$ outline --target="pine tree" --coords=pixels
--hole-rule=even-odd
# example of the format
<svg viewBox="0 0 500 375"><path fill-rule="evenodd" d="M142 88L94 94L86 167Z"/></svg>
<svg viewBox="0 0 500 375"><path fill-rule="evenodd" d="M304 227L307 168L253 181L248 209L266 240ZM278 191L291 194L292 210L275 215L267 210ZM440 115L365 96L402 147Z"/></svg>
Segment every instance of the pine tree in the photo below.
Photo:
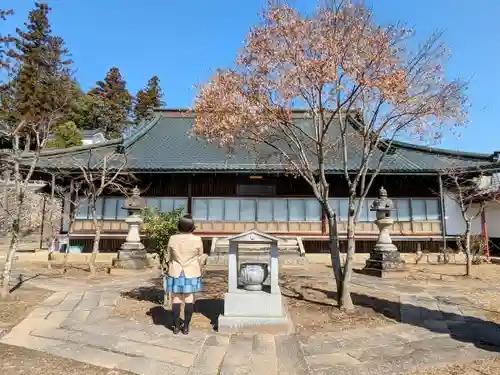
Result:
<svg viewBox="0 0 500 375"><path fill-rule="evenodd" d="M63 39L52 35L48 17L50 10L47 4L36 2L35 7L29 14L29 21L25 24L26 32L17 27L16 51L11 54L19 62L17 75L12 82L16 109L20 118L28 123L35 123L47 118L55 109L60 109L61 104L70 109L72 100L68 93L71 79L69 67L72 61L66 58L68 51L65 47Z"/></svg>
<svg viewBox="0 0 500 375"><path fill-rule="evenodd" d="M4 68L8 66L7 65L6 60L8 51L7 49L9 45L10 42L12 42L12 39L10 35L0 33L0 68ZM11 9L0 9L0 21L4 21L8 18L7 17L13 14L13 10Z"/></svg>
<svg viewBox="0 0 500 375"><path fill-rule="evenodd" d="M89 106L90 116L93 122L93 127L102 129L108 134L120 132L127 122L132 106L132 97L126 87L126 82L123 78L118 68L114 67L107 72L104 81L97 81L97 87L89 92L90 99L87 104Z"/></svg>
<svg viewBox="0 0 500 375"><path fill-rule="evenodd" d="M52 148L65 148L82 145L83 138L79 128L77 126L73 121L68 121L61 124L54 129L54 134L55 138L47 142L47 147Z"/></svg>
<svg viewBox="0 0 500 375"><path fill-rule="evenodd" d="M160 81L158 76L153 76L148 82L147 86L145 88L138 91L136 97L134 111L134 119L136 123L138 123L150 117L152 109L160 107L165 104L162 101L162 91L160 85Z"/></svg>

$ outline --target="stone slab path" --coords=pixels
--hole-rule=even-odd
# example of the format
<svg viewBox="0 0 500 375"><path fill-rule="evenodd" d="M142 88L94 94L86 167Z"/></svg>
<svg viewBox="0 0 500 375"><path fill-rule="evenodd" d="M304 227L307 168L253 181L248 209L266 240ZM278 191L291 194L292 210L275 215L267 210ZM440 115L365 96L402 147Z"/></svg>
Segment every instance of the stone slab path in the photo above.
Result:
<svg viewBox="0 0 500 375"><path fill-rule="evenodd" d="M422 294L405 293L405 286L361 277L354 278L358 285L369 282L371 288L389 288L400 295L401 323L373 329L361 328L342 332L329 332L310 335L283 335L249 334L227 335L194 330L188 335L174 336L171 331L163 326L109 317L121 293L137 287L150 285L148 281L126 280L91 285L71 280L40 277L27 282L55 291L8 334L1 339L2 343L29 348L103 367L121 369L144 375L166 374L179 375L225 375L264 374L268 375L353 374L359 375L380 374L402 374L406 372L458 362L466 362L498 355L500 351L500 332L497 325L487 322L479 311L460 305L460 301Z"/></svg>

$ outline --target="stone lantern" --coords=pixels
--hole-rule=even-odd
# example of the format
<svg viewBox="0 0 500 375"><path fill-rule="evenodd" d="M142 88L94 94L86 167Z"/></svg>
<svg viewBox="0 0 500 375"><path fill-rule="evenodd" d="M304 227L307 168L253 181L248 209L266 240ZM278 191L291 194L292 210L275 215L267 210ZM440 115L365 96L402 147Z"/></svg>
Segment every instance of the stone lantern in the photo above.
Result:
<svg viewBox="0 0 500 375"><path fill-rule="evenodd" d="M386 191L382 186L379 191L379 198L374 201L370 210L376 212L376 218L375 223L379 230L379 234L376 245L370 254L370 258L366 262L364 270L365 273L380 277L388 277L396 271L403 271L405 268L405 262L401 258L396 246L392 242L390 231L394 222L391 213L395 210L393 204L392 200L388 198Z"/></svg>
<svg viewBox="0 0 500 375"><path fill-rule="evenodd" d="M123 209L127 210L129 215L125 220L128 225L128 233L125 241L118 252L118 258L113 261L114 266L121 268L126 268L137 269L142 268L148 265L147 257L147 253L144 246L141 241L140 236L140 226L143 221L141 215L141 211L146 205L146 200L140 196L140 191L136 186L132 191L132 195L126 199Z"/></svg>

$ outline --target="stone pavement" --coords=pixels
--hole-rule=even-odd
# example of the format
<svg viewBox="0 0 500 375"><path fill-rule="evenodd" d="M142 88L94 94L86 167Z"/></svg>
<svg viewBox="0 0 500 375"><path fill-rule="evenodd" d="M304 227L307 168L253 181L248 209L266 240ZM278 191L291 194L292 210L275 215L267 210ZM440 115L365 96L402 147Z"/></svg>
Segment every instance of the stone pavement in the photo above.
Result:
<svg viewBox="0 0 500 375"><path fill-rule="evenodd" d="M467 306L456 295L445 298L415 291L408 283L372 279L357 274L353 281L358 285L368 284L372 290L385 288L400 296L401 323L373 329L362 328L340 332L326 332L309 335L270 335L262 334L228 335L194 330L188 335L173 336L172 332L161 324L145 323L109 317L116 304L120 292L143 286L151 285L148 281L124 280L91 285L70 280L39 277L27 282L56 292L37 307L0 342L37 350L107 368L115 368L146 375L164 374L181 375L225 375L264 374L268 375L351 374L361 375L376 374L398 374L451 363L472 361L497 355L500 348L500 333L496 325L485 321L481 313Z"/></svg>

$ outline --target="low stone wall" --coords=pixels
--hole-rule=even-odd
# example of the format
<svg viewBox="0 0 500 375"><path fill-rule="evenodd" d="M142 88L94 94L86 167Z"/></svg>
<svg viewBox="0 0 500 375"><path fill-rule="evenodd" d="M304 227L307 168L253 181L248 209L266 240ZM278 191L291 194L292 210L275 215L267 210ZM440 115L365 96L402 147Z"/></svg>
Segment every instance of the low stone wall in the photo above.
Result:
<svg viewBox="0 0 500 375"><path fill-rule="evenodd" d="M417 264L444 264L443 254L437 253L424 253ZM322 264L330 264L330 254L306 254L306 256L311 263ZM419 257L416 253L401 253L401 257L406 263L411 264L416 264ZM465 257L463 253L449 255L449 259L448 264L463 264L465 261ZM364 264L371 254L368 253L358 253L353 256L354 263ZM344 263L345 260L345 254L341 254L341 258Z"/></svg>
<svg viewBox="0 0 500 375"><path fill-rule="evenodd" d="M21 233L25 235L43 232L43 236L45 241L49 240L60 231L62 214L62 200L58 198L53 199L47 194L40 193L33 189L28 189L24 201L20 219L21 227ZM0 234L5 234L9 232L15 215L16 215L18 207L18 201L13 186L6 187L4 186L0 188L0 197L1 201L0 210Z"/></svg>

